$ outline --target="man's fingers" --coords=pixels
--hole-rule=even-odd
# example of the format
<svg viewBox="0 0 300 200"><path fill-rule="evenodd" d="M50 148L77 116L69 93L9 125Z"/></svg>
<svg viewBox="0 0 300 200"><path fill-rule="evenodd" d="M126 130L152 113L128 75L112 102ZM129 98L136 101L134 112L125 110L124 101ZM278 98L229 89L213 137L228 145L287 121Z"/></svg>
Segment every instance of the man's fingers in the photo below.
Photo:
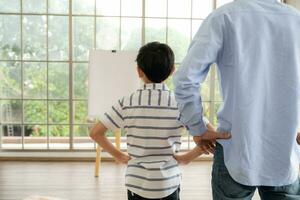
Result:
<svg viewBox="0 0 300 200"><path fill-rule="evenodd" d="M231 134L229 133L221 133L214 131L208 131L206 132L202 135L202 139L205 140L209 140L224 139L229 139L231 138Z"/></svg>
<svg viewBox="0 0 300 200"><path fill-rule="evenodd" d="M231 138L231 134L229 133L218 133L218 135L216 139L230 139Z"/></svg>

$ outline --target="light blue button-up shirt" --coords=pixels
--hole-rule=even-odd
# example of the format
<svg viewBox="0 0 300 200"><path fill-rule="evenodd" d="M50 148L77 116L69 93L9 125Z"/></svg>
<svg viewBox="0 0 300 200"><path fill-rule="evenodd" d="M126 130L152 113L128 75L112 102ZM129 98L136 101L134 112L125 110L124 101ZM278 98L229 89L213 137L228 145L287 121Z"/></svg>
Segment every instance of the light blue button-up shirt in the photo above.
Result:
<svg viewBox="0 0 300 200"><path fill-rule="evenodd" d="M199 94L199 88L206 77L212 63L217 63L221 86L222 96L224 102L218 113L218 131L231 132L232 136L230 140L218 141L223 145L225 163L232 178L241 184L257 186L261 185L270 186L279 186L291 184L297 179L299 170L300 151L296 141L296 135L300 122L300 15L298 11L274 0L238 0L226 5L216 10L205 20L192 41L188 53L179 69L174 75L175 93L181 114L181 120L189 129L191 135L202 135L206 130L202 117L203 111Z"/></svg>

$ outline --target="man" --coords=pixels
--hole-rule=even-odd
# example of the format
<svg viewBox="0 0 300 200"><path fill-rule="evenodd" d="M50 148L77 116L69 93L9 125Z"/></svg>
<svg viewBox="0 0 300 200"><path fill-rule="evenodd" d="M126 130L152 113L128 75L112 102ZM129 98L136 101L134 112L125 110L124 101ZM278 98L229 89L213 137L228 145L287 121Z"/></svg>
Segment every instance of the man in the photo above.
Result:
<svg viewBox="0 0 300 200"><path fill-rule="evenodd" d="M229 139L217 141L212 176L213 198L217 200L229 200L234 199L247 200L252 198L257 187L263 200L293 200L300 199L299 167L300 151L296 141L300 123L300 14L295 10L274 0L237 0L212 13L203 23L191 44L187 55L174 77L175 93L181 114L181 120L189 129L190 134L194 136L195 142L207 152L213 152L214 144L217 139ZM202 119L202 107L199 92L200 83L204 81L212 63L217 63L221 85L221 89L224 102L218 114L218 133L207 130ZM223 133L231 133L231 137Z"/></svg>

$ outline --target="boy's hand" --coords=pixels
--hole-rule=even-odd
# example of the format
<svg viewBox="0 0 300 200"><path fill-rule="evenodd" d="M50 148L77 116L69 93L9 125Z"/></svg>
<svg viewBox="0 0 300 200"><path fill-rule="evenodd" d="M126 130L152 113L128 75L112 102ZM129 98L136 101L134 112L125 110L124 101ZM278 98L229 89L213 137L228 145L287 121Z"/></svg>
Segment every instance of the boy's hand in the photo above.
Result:
<svg viewBox="0 0 300 200"><path fill-rule="evenodd" d="M296 138L298 144L300 145L300 132L298 132L297 136L297 140Z"/></svg>
<svg viewBox="0 0 300 200"><path fill-rule="evenodd" d="M127 164L128 162L131 158L127 153L125 153L121 152L119 156L115 157L116 161L121 164Z"/></svg>

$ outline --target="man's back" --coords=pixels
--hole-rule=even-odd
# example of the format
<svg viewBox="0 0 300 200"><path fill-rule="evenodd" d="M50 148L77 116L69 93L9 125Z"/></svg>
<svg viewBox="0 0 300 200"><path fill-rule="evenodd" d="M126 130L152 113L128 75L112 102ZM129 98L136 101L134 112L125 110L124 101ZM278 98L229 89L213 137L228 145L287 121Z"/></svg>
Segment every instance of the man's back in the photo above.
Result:
<svg viewBox="0 0 300 200"><path fill-rule="evenodd" d="M218 114L219 131L231 132L232 140L220 141L224 149L225 164L234 180L246 185L267 185L274 186L287 185L295 181L298 176L299 164L299 148L296 143L296 134L299 127L300 117L300 13L274 0L237 0L232 3L220 8L210 15L199 30L192 43L188 54L183 63L179 73L175 74L175 92L179 106L188 105L184 98L191 95L183 85L188 82L195 84L205 78L210 62L217 62L221 83L224 104ZM183 118L189 115L182 109ZM191 78L191 74L196 74L197 70L201 72Z"/></svg>
<svg viewBox="0 0 300 200"><path fill-rule="evenodd" d="M220 128L231 131L233 137L232 141L223 141L226 162L233 177L239 177L239 182L254 185L283 185L293 182L298 175L298 170L290 173L292 168L297 170L299 150L296 141L297 126L300 121L300 36L300 15L296 12L281 4L255 0L250 1L240 0L224 8L224 19L227 23L224 43L224 51L218 62L222 83L222 88L224 99L224 109L219 112ZM235 158L240 161L231 160Z"/></svg>

